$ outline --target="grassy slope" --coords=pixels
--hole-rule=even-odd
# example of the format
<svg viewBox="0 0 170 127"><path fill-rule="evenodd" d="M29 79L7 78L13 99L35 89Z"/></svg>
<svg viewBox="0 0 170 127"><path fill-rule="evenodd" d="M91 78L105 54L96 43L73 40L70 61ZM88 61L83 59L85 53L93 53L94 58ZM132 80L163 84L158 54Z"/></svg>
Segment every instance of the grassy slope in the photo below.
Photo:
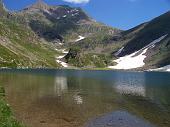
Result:
<svg viewBox="0 0 170 127"><path fill-rule="evenodd" d="M2 19L4 18L0 19L0 55L0 67L27 67L31 68L44 67L58 67L58 65L56 65L55 58L56 52L54 49L54 48L44 41L40 41L34 33L28 28L22 25L20 25L7 19Z"/></svg>
<svg viewBox="0 0 170 127"><path fill-rule="evenodd" d="M109 60L109 56L108 56L101 54L81 54L81 56L79 57L77 57L73 59L69 59L68 62L69 63L77 67L93 68L102 68L107 67L108 63L110 62Z"/></svg>
<svg viewBox="0 0 170 127"><path fill-rule="evenodd" d="M69 52L65 57L66 62L67 62L71 65L76 66L74 67L84 68L88 68L86 69L91 68L91 69L98 68L104 68L108 66L109 65L111 65L111 61L112 59L111 55L105 54L91 53L87 53L81 52L81 48L77 47L72 47Z"/></svg>
<svg viewBox="0 0 170 127"><path fill-rule="evenodd" d="M105 67L112 64L111 61L115 58L110 56L113 54L123 46L125 47L121 55L125 55L133 52L141 48L146 45L152 41L165 34L170 33L169 28L169 18L170 12L167 13L155 19L150 22L142 24L130 30L119 33L121 31L116 29L108 27L100 23L95 22L88 17L82 10L77 8L79 11L79 15L75 17L68 13L66 18L61 18L69 10L75 9L68 6L59 6L52 10L56 12L52 15L42 11L38 11L34 13L30 13L30 11L24 11L20 13L12 15L11 21L7 20L1 20L0 25L0 53L2 54L0 57L0 67L29 67L33 68L42 67L58 67L61 65L56 65L55 58L56 53L51 44L39 40L34 32L47 41L58 42L57 37L61 36L64 40L65 44L62 48L73 48L78 47L82 51L74 58L66 59L68 63L77 67ZM155 51L152 51L152 57L146 60L149 66L158 66L165 65L169 63L169 45L168 47L165 40ZM77 39L79 35L87 37L85 39L78 42L73 42ZM59 14L61 19L57 19L57 18ZM22 24L19 25L15 22L19 22ZM32 29L28 29L29 25ZM29 22L28 24L25 22ZM5 43L4 45L3 40Z"/></svg>
<svg viewBox="0 0 170 127"><path fill-rule="evenodd" d="M77 67L85 67L89 66L94 67L106 67L109 60L111 60L111 59L110 55L107 55L101 50L111 42L112 43L110 40L115 33L119 33L121 31L120 30L112 28L100 23L94 21L89 18L84 11L79 8L72 8L68 6L58 6L56 7L52 7L54 11L51 11L51 13L56 12L52 15L47 13L41 10L34 13L30 13L30 10L23 11L17 14L17 16L23 17L23 16L27 17L26 19L30 23L26 24L29 25L35 33L36 33L41 37L48 41L56 42L58 36L61 36L64 40L65 43L63 47L67 49L77 47L81 48L81 55L80 55L74 59L74 58L67 60L68 63ZM67 13L68 9L70 11L75 9L79 10L79 15L73 16L72 15ZM75 42L79 35L87 37L83 40L79 42ZM64 18L61 17L66 14L68 16ZM93 58L94 55L98 57ZM60 19L56 18L60 17ZM118 47L120 47L119 44ZM111 48L110 51L111 53Z"/></svg>

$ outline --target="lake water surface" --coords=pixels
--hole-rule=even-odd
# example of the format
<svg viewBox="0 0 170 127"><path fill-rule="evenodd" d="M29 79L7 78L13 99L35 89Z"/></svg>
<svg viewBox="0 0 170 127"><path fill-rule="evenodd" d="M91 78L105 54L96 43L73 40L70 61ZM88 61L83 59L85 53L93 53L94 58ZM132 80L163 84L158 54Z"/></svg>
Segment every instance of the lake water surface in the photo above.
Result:
<svg viewBox="0 0 170 127"><path fill-rule="evenodd" d="M17 119L29 127L115 127L132 127L132 125L137 127L146 126L170 127L170 73L146 72L127 72L105 71L89 71L67 70L0 70L0 85L5 86L7 101L10 105ZM129 126L123 122L125 121L129 121ZM135 120L137 120L135 124L139 124L139 126L133 125Z"/></svg>

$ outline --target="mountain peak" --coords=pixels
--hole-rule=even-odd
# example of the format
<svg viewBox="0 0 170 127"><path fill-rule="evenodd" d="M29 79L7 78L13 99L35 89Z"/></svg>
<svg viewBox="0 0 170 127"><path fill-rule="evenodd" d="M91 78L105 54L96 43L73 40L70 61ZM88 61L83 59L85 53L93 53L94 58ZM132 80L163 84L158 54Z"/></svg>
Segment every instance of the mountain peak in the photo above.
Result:
<svg viewBox="0 0 170 127"><path fill-rule="evenodd" d="M27 8L25 9L41 9L42 10L49 9L48 3L47 5L43 0L37 0L34 4Z"/></svg>

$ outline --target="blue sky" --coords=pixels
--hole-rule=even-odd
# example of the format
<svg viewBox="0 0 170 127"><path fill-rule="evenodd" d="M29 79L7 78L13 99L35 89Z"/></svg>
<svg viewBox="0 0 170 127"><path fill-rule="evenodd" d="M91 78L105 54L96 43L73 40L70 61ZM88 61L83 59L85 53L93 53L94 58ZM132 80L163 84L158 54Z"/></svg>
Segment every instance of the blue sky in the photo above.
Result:
<svg viewBox="0 0 170 127"><path fill-rule="evenodd" d="M51 5L67 4L68 5L81 7L93 18L98 21L108 25L111 26L122 29L129 29L137 25L150 20L170 10L170 0L43 0L47 3ZM35 0L4 0L4 2L7 8L11 10L19 10L35 2Z"/></svg>

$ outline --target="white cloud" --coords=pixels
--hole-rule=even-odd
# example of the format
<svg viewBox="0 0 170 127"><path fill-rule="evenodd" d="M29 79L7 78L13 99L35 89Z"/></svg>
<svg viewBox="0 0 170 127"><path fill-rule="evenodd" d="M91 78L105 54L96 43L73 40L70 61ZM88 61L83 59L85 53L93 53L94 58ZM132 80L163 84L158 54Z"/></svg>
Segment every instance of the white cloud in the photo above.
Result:
<svg viewBox="0 0 170 127"><path fill-rule="evenodd" d="M91 0L64 0L62 1L73 3L78 4L87 3Z"/></svg>

